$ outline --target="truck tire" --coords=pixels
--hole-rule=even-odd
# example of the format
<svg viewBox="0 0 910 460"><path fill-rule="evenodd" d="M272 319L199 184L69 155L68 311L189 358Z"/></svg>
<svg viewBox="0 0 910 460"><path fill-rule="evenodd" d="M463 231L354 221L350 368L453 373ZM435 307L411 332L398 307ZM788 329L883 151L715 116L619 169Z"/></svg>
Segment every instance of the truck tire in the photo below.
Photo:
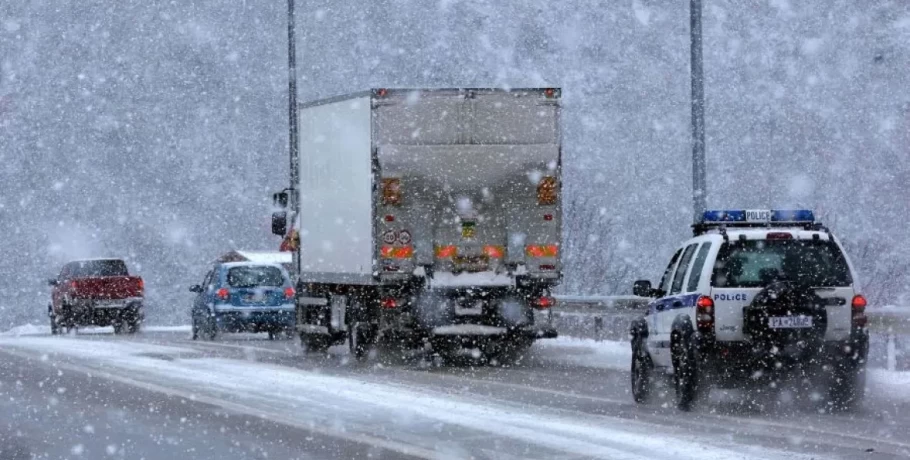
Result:
<svg viewBox="0 0 910 460"><path fill-rule="evenodd" d="M356 322L349 325L348 338L349 350L351 355L358 361L362 361L367 358L372 347L374 334L372 324L360 322Z"/></svg>
<svg viewBox="0 0 910 460"><path fill-rule="evenodd" d="M321 334L312 334L304 332L300 332L300 341L301 345L306 352L319 353L325 353L328 349L330 345L329 337Z"/></svg>

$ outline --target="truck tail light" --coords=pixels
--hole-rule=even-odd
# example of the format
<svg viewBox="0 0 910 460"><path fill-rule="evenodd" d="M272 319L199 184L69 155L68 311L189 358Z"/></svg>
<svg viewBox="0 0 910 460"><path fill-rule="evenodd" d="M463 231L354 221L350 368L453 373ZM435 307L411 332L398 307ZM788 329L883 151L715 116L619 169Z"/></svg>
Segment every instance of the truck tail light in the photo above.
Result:
<svg viewBox="0 0 910 460"><path fill-rule="evenodd" d="M556 302L554 298L548 296L544 296L534 300L533 304L535 308L542 309L547 309L555 306Z"/></svg>
<svg viewBox="0 0 910 460"><path fill-rule="evenodd" d="M392 259L405 259L412 258L414 254L412 246L401 246L403 247L389 246L386 245L381 247L380 253L383 258Z"/></svg>
<svg viewBox="0 0 910 460"><path fill-rule="evenodd" d="M558 183L556 177L552 176L546 176L541 178L537 187L537 193L538 205L544 206L545 205L556 205L558 200Z"/></svg>
<svg viewBox="0 0 910 460"><path fill-rule="evenodd" d="M216 295L218 299L223 300L228 300L229 298L229 293L228 289L225 288L221 288L217 290Z"/></svg>
<svg viewBox="0 0 910 460"><path fill-rule="evenodd" d="M401 182L399 178L384 178L382 181L382 205L400 205L402 196L401 189Z"/></svg>
<svg viewBox="0 0 910 460"><path fill-rule="evenodd" d="M852 324L855 329L861 329L866 327L867 319L865 313L865 309L867 305L867 301L863 295L855 295L852 300L851 304L852 312Z"/></svg>
<svg viewBox="0 0 910 460"><path fill-rule="evenodd" d="M504 258L505 250L503 246L488 245L483 248L483 252L487 257L495 259L500 259Z"/></svg>
<svg viewBox="0 0 910 460"><path fill-rule="evenodd" d="M713 333L715 319L714 308L715 306L713 301L710 297L702 296L698 298L696 305L696 321L698 332L707 333Z"/></svg>
<svg viewBox="0 0 910 460"><path fill-rule="evenodd" d="M398 304L397 300L394 298L390 297L386 297L381 300L381 308L386 309L393 309L397 308Z"/></svg>
<svg viewBox="0 0 910 460"><path fill-rule="evenodd" d="M295 296L295 289L292 287L286 287L284 290L284 294L286 299L293 299Z"/></svg>
<svg viewBox="0 0 910 460"><path fill-rule="evenodd" d="M559 246L555 244L548 245L530 245L526 246L526 255L530 257L554 257L558 256L559 252Z"/></svg>
<svg viewBox="0 0 910 460"><path fill-rule="evenodd" d="M436 258L444 259L447 258L453 258L457 255L458 251L457 250L457 246L453 245L447 245L445 246L437 246L435 249L435 254Z"/></svg>

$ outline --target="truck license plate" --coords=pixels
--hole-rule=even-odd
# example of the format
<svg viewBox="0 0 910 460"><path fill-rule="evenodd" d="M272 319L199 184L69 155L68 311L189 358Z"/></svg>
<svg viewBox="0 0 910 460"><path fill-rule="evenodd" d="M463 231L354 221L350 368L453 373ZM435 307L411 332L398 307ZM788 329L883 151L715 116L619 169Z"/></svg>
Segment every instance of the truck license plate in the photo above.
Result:
<svg viewBox="0 0 910 460"><path fill-rule="evenodd" d="M783 317L769 317L769 323L770 328L775 329L811 328L813 324L811 316L787 316Z"/></svg>

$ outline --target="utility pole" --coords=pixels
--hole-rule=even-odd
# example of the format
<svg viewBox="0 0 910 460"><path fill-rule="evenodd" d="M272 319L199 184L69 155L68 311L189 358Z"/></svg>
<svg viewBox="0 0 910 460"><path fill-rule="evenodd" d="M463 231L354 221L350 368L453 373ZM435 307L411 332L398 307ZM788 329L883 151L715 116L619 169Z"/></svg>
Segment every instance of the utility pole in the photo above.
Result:
<svg viewBox="0 0 910 460"><path fill-rule="evenodd" d="M299 152L297 91L295 21L295 0L288 0L288 79L288 96L289 136L290 180L288 198L292 219L297 220L297 215L299 199L299 191L297 185L299 185ZM300 273L301 262L295 250L293 257L296 273ZM299 232L301 230L295 227L295 231Z"/></svg>
<svg viewBox="0 0 910 460"><path fill-rule="evenodd" d="M702 38L702 0L690 0L690 46L692 134L693 201L694 213L694 223L700 222L706 209L706 176L704 112L705 114Z"/></svg>

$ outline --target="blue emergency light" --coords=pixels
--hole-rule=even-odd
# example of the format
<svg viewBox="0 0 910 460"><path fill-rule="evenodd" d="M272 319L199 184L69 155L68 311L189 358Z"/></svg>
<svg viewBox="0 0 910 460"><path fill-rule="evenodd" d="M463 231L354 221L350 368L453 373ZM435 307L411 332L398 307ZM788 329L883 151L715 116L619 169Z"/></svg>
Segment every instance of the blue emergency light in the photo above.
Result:
<svg viewBox="0 0 910 460"><path fill-rule="evenodd" d="M737 223L737 222L748 223L785 223L815 223L814 212L810 210L710 210L704 212L703 219L703 223L708 224Z"/></svg>

